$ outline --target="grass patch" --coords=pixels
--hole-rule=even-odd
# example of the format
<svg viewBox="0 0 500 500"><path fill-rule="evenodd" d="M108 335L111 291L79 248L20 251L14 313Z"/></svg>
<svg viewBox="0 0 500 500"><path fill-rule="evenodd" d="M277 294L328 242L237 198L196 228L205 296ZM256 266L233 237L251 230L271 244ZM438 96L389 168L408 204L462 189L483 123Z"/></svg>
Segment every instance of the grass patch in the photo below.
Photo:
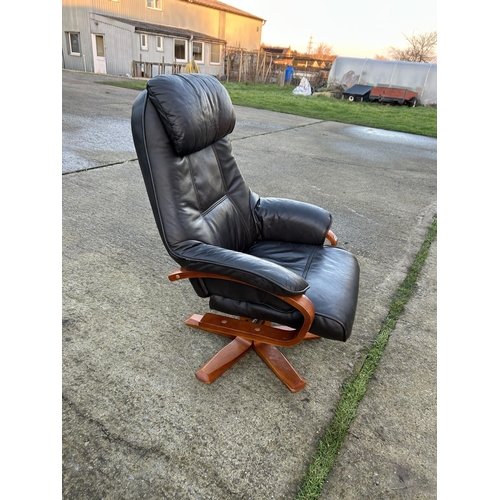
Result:
<svg viewBox="0 0 500 500"><path fill-rule="evenodd" d="M107 81L103 81L95 82L100 84L113 86L135 90L141 91L146 88L146 81L142 80L128 80L114 81L111 80Z"/></svg>
<svg viewBox="0 0 500 500"><path fill-rule="evenodd" d="M405 279L401 284L393 297L389 312L372 346L369 350L363 365L359 372L351 379L345 383L332 423L320 440L317 451L302 482L296 500L314 500L319 498L324 484L332 467L334 466L338 453L351 424L356 416L358 406L367 390L369 382L381 358L390 336L408 301L415 291L417 279L426 260L431 244L436 239L437 231L437 218L436 215Z"/></svg>
<svg viewBox="0 0 500 500"><path fill-rule="evenodd" d="M360 102L355 102L322 96L319 92L310 96L294 95L291 86L281 87L277 85L263 84L235 83L230 82L224 84L228 91L234 104L286 113L323 120L383 129L433 137L437 137L437 109L420 106L413 108L405 106L389 106L376 103Z"/></svg>
<svg viewBox="0 0 500 500"><path fill-rule="evenodd" d="M293 95L291 85L281 87L277 85L228 82L223 84L228 91L233 103L237 105L280 112L327 121L335 121L343 123L433 137L437 137L437 109L419 106L414 108L410 108L406 106L389 106L376 103L355 102L322 96L318 93L311 96ZM146 86L146 80L125 80L123 81L103 81L99 83L137 90L143 90Z"/></svg>

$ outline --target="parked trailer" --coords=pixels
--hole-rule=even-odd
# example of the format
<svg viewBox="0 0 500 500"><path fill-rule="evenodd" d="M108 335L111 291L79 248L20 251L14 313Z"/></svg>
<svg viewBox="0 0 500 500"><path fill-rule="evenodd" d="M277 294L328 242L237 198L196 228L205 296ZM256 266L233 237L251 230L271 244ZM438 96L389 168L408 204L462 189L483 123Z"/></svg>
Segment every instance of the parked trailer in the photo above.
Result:
<svg viewBox="0 0 500 500"><path fill-rule="evenodd" d="M343 92L342 99L346 99L351 102L356 101L364 101L369 102L369 98L372 87L367 85L356 84L351 87Z"/></svg>
<svg viewBox="0 0 500 500"><path fill-rule="evenodd" d="M371 102L372 101L391 103L405 104L409 106L415 106L418 98L418 93L405 89L401 88L391 87L377 87L375 86L371 89L369 98Z"/></svg>

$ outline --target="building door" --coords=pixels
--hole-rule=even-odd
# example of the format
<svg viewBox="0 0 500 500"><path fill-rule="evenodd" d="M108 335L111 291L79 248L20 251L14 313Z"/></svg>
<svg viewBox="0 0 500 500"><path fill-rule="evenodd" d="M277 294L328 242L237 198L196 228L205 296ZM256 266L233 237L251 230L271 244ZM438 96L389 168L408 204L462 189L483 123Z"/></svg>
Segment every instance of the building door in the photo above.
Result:
<svg viewBox="0 0 500 500"><path fill-rule="evenodd" d="M92 40L94 63L94 73L106 73L105 49L104 40L104 35L92 34Z"/></svg>

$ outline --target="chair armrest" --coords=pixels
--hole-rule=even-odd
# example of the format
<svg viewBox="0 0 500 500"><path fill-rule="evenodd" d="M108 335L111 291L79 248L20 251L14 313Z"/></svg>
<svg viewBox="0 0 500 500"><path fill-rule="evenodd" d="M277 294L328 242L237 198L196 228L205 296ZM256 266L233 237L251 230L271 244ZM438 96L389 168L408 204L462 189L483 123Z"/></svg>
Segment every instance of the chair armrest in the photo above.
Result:
<svg viewBox="0 0 500 500"><path fill-rule="evenodd" d="M273 326L269 323L260 322L254 323L244 319L237 319L211 314L206 314L199 320L192 315L186 324L231 337L237 336L252 341L264 342L266 344L285 347L290 347L296 345L306 337L313 322L315 314L314 304L305 294L287 297L278 295L274 295L289 304L301 313L304 319L303 323L299 330L279 325ZM216 274L188 270L182 267L170 273L168 277L172 282L184 279L221 279L246 284L238 280ZM204 328L199 325L204 321L205 325L210 324L210 328ZM311 338L318 338L313 334Z"/></svg>
<svg viewBox="0 0 500 500"><path fill-rule="evenodd" d="M245 283L275 295L288 297L303 294L310 286L305 279L297 274L279 265L251 255L203 243L199 243L183 250L180 262L185 269L225 276Z"/></svg>
<svg viewBox="0 0 500 500"><path fill-rule="evenodd" d="M338 238L337 237L333 232L334 231L329 230L326 235L326 239L329 241L332 246L337 246L338 242Z"/></svg>
<svg viewBox="0 0 500 500"><path fill-rule="evenodd" d="M276 198L261 198L255 207L254 211L261 229L261 239L266 240L272 240L315 245L322 245L332 224L332 215L327 211L317 206L299 201Z"/></svg>

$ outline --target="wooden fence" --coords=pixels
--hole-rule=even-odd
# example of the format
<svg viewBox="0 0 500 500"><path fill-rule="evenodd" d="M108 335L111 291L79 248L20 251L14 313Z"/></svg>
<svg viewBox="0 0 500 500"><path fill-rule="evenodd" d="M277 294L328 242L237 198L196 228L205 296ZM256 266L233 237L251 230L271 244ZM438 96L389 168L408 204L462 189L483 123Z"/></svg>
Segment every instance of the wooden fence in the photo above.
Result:
<svg viewBox="0 0 500 500"><path fill-rule="evenodd" d="M137 77L152 78L157 75L162 74L175 74L183 72L183 68L187 65L186 64L158 62L135 61L135 59L132 63L131 71L132 77Z"/></svg>
<svg viewBox="0 0 500 500"><path fill-rule="evenodd" d="M317 61L284 56L267 53L263 51L250 51L232 47L225 47L224 64L221 70L220 78L226 81L235 82L274 83L284 86L287 67L291 65L293 69L293 76L288 83L295 86L299 84L302 77L308 78L312 87L319 86L327 81L332 61ZM132 61L131 73L133 77L151 78L159 74L181 73L185 71L186 64L159 62L147 62L142 59L138 61Z"/></svg>
<svg viewBox="0 0 500 500"><path fill-rule="evenodd" d="M224 75L226 81L262 83L276 83L281 86L285 84L285 79L287 66L291 65L294 68L293 77L289 83L297 86L303 76L309 79L312 86L318 86L327 81L332 62L320 60L318 61L311 60L309 61L305 58L300 59L292 56L288 57L281 54L277 55L261 51L247 51L240 48L230 47L226 47Z"/></svg>

